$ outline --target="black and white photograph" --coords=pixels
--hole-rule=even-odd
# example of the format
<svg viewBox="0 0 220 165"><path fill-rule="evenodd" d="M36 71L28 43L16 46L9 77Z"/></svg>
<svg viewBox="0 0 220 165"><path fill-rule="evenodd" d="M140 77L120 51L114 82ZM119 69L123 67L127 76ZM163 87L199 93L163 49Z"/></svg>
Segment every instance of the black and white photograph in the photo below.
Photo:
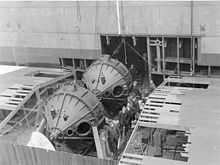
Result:
<svg viewBox="0 0 220 165"><path fill-rule="evenodd" d="M31 0L0 0L0 165L220 165L220 0L89 0Z"/></svg>

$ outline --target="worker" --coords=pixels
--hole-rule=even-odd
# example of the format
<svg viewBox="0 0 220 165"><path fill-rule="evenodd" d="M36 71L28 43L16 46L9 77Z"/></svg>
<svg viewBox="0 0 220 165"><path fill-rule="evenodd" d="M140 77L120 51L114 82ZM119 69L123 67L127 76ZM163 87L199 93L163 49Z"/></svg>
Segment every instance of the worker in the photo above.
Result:
<svg viewBox="0 0 220 165"><path fill-rule="evenodd" d="M136 95L136 96L140 98L141 96L141 94L138 88L137 81L134 81L132 85L130 90L131 92L132 93Z"/></svg>
<svg viewBox="0 0 220 165"><path fill-rule="evenodd" d="M125 131L125 136L127 134L128 126L127 127L127 123L126 119L127 121L127 115L128 115L125 104L122 108L122 109L119 113L119 126L121 134L123 134L123 128Z"/></svg>
<svg viewBox="0 0 220 165"><path fill-rule="evenodd" d="M131 75L133 80L134 80L137 73L136 69L132 63L130 67L129 66L129 71Z"/></svg>
<svg viewBox="0 0 220 165"><path fill-rule="evenodd" d="M127 102L132 102L131 97L132 99L133 95L131 92L127 98Z"/></svg>
<svg viewBox="0 0 220 165"><path fill-rule="evenodd" d="M130 102L128 102L127 105L126 110L127 108L127 114L126 121L127 127L127 131L128 133L131 129L132 120L133 120L135 115L135 111L132 107Z"/></svg>
<svg viewBox="0 0 220 165"><path fill-rule="evenodd" d="M80 68L81 70L85 70L85 64L83 59L80 59Z"/></svg>
<svg viewBox="0 0 220 165"><path fill-rule="evenodd" d="M132 103L128 103L128 105L126 105L130 108L131 114L131 119L134 120L135 118L135 116L138 111L138 109L133 105L133 101Z"/></svg>
<svg viewBox="0 0 220 165"><path fill-rule="evenodd" d="M133 129L135 126L138 120L140 113L136 113L135 115L135 119L132 121L132 125L131 128Z"/></svg>
<svg viewBox="0 0 220 165"><path fill-rule="evenodd" d="M156 88L156 87L152 80L151 79L150 84L149 93L153 92Z"/></svg>
<svg viewBox="0 0 220 165"><path fill-rule="evenodd" d="M138 100L136 96L133 96L131 99L132 104L131 104L133 108L134 108L136 113L140 113L141 110L139 104Z"/></svg>
<svg viewBox="0 0 220 165"><path fill-rule="evenodd" d="M111 121L110 125L106 125L103 127L107 134L109 138L109 144L111 145L109 145L112 152L115 154L117 149L118 140L121 135L118 125L119 124L116 124L112 122Z"/></svg>

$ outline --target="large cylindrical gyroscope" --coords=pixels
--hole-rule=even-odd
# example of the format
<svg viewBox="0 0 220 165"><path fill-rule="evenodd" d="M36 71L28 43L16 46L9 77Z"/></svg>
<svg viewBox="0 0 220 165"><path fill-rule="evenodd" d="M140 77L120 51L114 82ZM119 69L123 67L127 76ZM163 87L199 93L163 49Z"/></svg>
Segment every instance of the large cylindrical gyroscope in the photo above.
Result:
<svg viewBox="0 0 220 165"><path fill-rule="evenodd" d="M112 111L117 111L118 108L121 108L121 105L127 97L129 93L129 92L128 88L132 81L132 79L131 75L129 71L124 64L117 60L112 58L111 59L109 55L102 55L99 59L91 64L86 70L83 75L83 80L89 90L93 92L99 98L101 98L101 101L105 107L106 107Z"/></svg>

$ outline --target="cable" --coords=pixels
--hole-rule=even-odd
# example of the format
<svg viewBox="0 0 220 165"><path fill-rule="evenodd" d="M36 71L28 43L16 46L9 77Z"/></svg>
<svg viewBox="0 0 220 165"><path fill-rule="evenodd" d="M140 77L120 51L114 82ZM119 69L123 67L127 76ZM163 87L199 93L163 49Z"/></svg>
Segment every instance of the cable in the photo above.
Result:
<svg viewBox="0 0 220 165"><path fill-rule="evenodd" d="M116 53L121 46L123 42L123 38L122 40L118 46L110 57L112 58Z"/></svg>
<svg viewBox="0 0 220 165"><path fill-rule="evenodd" d="M127 59L126 46L126 42L125 37L123 38L124 42L123 40L124 44L124 50L125 60L125 64L127 64Z"/></svg>
<svg viewBox="0 0 220 165"><path fill-rule="evenodd" d="M99 82L100 82L100 78L102 71L103 63L102 61L101 65L98 77L97 83L95 89L96 90L97 90Z"/></svg>
<svg viewBox="0 0 220 165"><path fill-rule="evenodd" d="M142 59L156 69L157 67L142 57L142 55L133 48L129 43L125 41L128 46Z"/></svg>

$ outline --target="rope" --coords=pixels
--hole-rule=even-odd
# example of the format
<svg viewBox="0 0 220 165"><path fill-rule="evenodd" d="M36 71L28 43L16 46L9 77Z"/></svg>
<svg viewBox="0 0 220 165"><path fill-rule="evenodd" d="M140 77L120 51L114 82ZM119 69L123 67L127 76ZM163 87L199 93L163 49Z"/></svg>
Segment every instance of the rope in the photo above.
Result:
<svg viewBox="0 0 220 165"><path fill-rule="evenodd" d="M125 59L125 64L127 64L127 58L126 47L126 43L125 36L123 40L125 41L123 41L124 43L124 47Z"/></svg>
<svg viewBox="0 0 220 165"><path fill-rule="evenodd" d="M103 65L103 61L101 64L101 65L98 77L97 83L95 89L96 90L97 90L99 82L100 82L100 78L102 70Z"/></svg>
<svg viewBox="0 0 220 165"><path fill-rule="evenodd" d="M157 67L144 58L143 58L141 54L132 47L129 43L125 41L128 46L142 59L156 69Z"/></svg>
<svg viewBox="0 0 220 165"><path fill-rule="evenodd" d="M118 46L110 57L112 58L116 53L121 46L123 42L123 38L122 40Z"/></svg>

